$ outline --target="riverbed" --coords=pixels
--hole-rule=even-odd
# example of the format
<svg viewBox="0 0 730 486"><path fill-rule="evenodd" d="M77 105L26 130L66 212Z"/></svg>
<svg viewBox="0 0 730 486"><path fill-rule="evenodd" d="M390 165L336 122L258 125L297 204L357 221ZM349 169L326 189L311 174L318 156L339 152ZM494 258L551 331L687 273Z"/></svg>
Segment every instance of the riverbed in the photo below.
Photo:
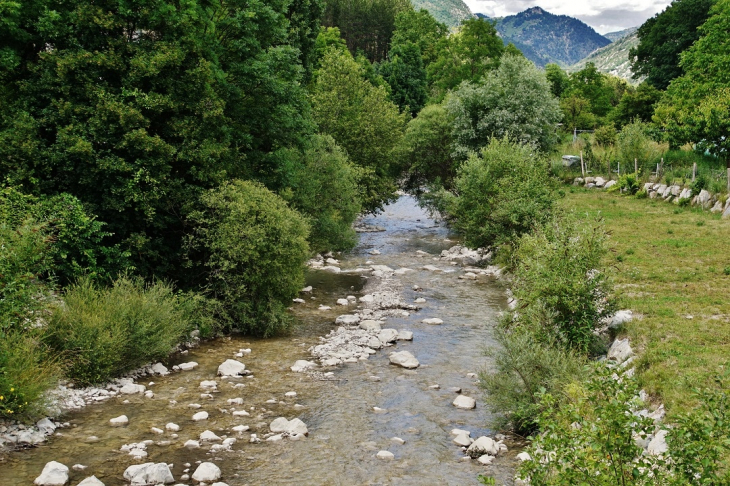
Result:
<svg viewBox="0 0 730 486"><path fill-rule="evenodd" d="M499 281L486 275L473 280L457 278L465 273L462 267L437 258L441 251L457 244L445 225L429 217L410 196L403 196L380 214L362 221L385 229L381 232L361 233L358 246L350 253L338 257L343 273L310 270L306 279L313 292L301 295L305 302L291 307L297 324L291 336L262 340L236 336L209 341L164 363L168 366L193 361L199 364L194 370L147 378L138 381L154 393L153 399L138 395L119 396L64 416L71 426L60 429L41 447L10 453L0 463L2 485L30 485L49 460L86 468L70 471L71 486L93 474L108 486L127 485L122 475L127 466L143 462L167 462L178 484L194 484L180 478L193 472L198 461L210 461L221 467L222 481L231 486L256 485L476 485L479 473L496 477L499 483L512 484L516 450L500 454L489 467L463 460L464 452L452 442L454 428L470 430L472 438L497 433L489 428L492 419L473 374L491 366L483 351L493 344L493 329L500 311L506 308L505 290ZM345 271L374 264L415 270L398 276L404 302L426 299L419 310L387 319L383 327L413 331L413 341L400 341L365 360L330 368L319 368L316 373L296 373L289 370L296 360L313 358L307 350L333 329L336 316L355 311L358 305L340 306L336 301L349 295L359 296L375 276ZM263 439L273 418L300 418L310 430L307 439L250 443L251 432ZM204 430L238 439L230 451L210 452L210 443L194 450L182 446L189 439L197 439ZM216 378L217 367L228 358L241 360L253 375L229 379ZM407 349L421 362L416 370L408 370L389 364L388 354ZM455 386L478 401L476 409L462 410L453 406ZM119 450L124 444L151 441L141 462ZM199 386L203 380L216 380L219 386L208 398ZM124 414L130 419L126 427L110 427L109 420ZM387 461L375 458L378 450L392 451L395 459ZM430 317L443 319L443 325L427 325L420 321ZM193 414L208 411L208 420L192 421ZM251 427L243 433L231 431L237 424ZM181 428L174 433L164 428L170 422ZM233 415L233 410L245 410L249 416ZM234 357L242 349L251 349L250 354ZM243 405L227 402L242 397ZM429 264L438 269L423 270Z"/></svg>

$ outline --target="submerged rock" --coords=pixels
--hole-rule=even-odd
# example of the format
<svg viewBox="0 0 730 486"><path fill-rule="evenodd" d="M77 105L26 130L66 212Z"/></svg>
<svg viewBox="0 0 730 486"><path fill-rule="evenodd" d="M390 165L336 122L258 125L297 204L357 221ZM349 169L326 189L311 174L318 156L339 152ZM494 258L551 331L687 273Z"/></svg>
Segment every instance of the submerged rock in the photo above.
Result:
<svg viewBox="0 0 730 486"><path fill-rule="evenodd" d="M317 367L317 364L313 362L305 360L297 360L294 365L290 369L294 372L303 372L310 369Z"/></svg>
<svg viewBox="0 0 730 486"><path fill-rule="evenodd" d="M141 465L133 465L128 467L124 472L123 477L131 482L131 486L141 486L173 483L174 479L166 463L146 463Z"/></svg>
<svg viewBox="0 0 730 486"><path fill-rule="evenodd" d="M290 435L308 435L308 430L306 424L298 418L296 418L289 420L283 417L279 417L270 424L270 430L274 433L287 433Z"/></svg>
<svg viewBox="0 0 730 486"><path fill-rule="evenodd" d="M68 476L69 468L63 464L52 460L45 465L40 475L34 480L34 484L40 486L63 486L68 482L69 474Z"/></svg>
<svg viewBox="0 0 730 486"><path fill-rule="evenodd" d="M220 376L239 376L245 374L245 365L237 360L228 359L219 366L217 374Z"/></svg>
<svg viewBox="0 0 730 486"><path fill-rule="evenodd" d="M410 352L406 351L402 351L400 352L392 353L389 358L391 364L393 364L409 369L413 369L419 367L420 363Z"/></svg>
<svg viewBox="0 0 730 486"><path fill-rule="evenodd" d="M458 395L452 404L458 408L465 409L474 409L476 406L476 401L472 398L465 395Z"/></svg>
<svg viewBox="0 0 730 486"><path fill-rule="evenodd" d="M376 454L376 458L383 460L393 460L394 458L394 454L388 451L382 450Z"/></svg>

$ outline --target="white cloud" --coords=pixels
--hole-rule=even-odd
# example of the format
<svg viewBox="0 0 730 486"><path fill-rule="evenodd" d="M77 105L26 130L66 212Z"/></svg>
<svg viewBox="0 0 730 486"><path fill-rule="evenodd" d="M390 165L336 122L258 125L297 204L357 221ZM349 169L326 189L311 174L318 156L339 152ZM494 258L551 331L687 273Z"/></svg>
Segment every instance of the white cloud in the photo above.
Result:
<svg viewBox="0 0 730 486"><path fill-rule="evenodd" d="M671 2L667 0L603 0L599 2L582 0L518 0L514 1L490 0L464 0L472 12L485 14L491 17L501 17L518 13L534 6L538 6L551 13L558 15L566 15L580 19L601 33L605 33L639 25L668 6Z"/></svg>

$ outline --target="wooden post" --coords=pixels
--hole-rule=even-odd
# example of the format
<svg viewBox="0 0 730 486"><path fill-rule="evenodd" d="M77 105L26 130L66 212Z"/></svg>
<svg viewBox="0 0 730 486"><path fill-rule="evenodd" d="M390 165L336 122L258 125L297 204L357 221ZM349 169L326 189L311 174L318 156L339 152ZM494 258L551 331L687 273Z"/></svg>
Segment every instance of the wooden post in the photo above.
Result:
<svg viewBox="0 0 730 486"><path fill-rule="evenodd" d="M608 180L612 180L612 175L610 165L610 158L607 158L608 178Z"/></svg>
<svg viewBox="0 0 730 486"><path fill-rule="evenodd" d="M696 178L697 165L696 161L695 163L693 163L692 181L693 182L694 182Z"/></svg>
<svg viewBox="0 0 730 486"><path fill-rule="evenodd" d="M576 142L577 138L577 127L574 127L573 142L574 143Z"/></svg>
<svg viewBox="0 0 730 486"><path fill-rule="evenodd" d="M638 178L638 162L636 157L635 159L635 173Z"/></svg>
<svg viewBox="0 0 730 486"><path fill-rule="evenodd" d="M583 157L583 153L581 150L580 155L581 163L582 177L585 178L585 170Z"/></svg>
<svg viewBox="0 0 730 486"><path fill-rule="evenodd" d="M619 178L620 176L620 162L617 162L617 174Z"/></svg>
<svg viewBox="0 0 730 486"><path fill-rule="evenodd" d="M729 194L730 192L730 158L728 158L727 161L726 165L727 167L727 188Z"/></svg>

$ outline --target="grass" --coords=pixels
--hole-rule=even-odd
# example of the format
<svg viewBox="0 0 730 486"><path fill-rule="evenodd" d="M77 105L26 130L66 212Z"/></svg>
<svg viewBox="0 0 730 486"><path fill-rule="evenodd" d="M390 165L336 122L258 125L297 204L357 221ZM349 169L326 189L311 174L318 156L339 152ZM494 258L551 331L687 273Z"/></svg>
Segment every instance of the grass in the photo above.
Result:
<svg viewBox="0 0 730 486"><path fill-rule="evenodd" d="M593 215L601 215L612 236L613 253L609 256L610 262L616 269L615 287L622 307L631 309L644 317L629 324L624 331L632 338L632 346L640 352L637 368L640 381L645 390L663 401L670 415L691 410L695 405L691 392L693 388L712 387L716 377L730 361L730 270L730 221L700 210L683 208L661 201L642 199L573 188L560 203L566 207Z"/></svg>

